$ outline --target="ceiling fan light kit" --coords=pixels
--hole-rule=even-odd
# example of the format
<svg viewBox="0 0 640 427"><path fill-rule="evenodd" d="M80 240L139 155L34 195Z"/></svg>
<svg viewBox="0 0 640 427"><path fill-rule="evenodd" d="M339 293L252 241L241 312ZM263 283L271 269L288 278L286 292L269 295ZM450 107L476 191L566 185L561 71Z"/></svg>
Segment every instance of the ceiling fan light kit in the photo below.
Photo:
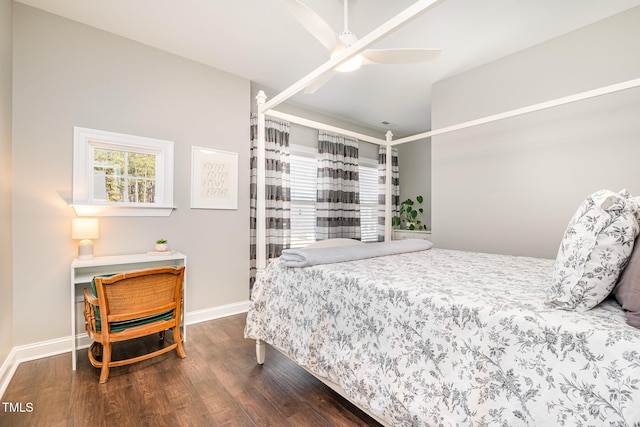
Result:
<svg viewBox="0 0 640 427"><path fill-rule="evenodd" d="M345 61L335 68L336 71L346 73L355 71L361 67L363 63L363 58L361 55L357 55ZM340 53L344 49L340 49L335 51L331 54L331 58L333 58Z"/></svg>
<svg viewBox="0 0 640 427"><path fill-rule="evenodd" d="M332 59L358 40L357 36L348 29L348 0L344 0L344 30L338 34L321 18L305 5L296 0L281 0L290 12L330 53ZM342 62L334 70L338 72L352 72L367 64L404 64L421 62L436 59L439 55L440 49L428 49L409 48L405 49L366 49L362 53ZM304 93L313 93L334 75L333 73L311 88L307 88Z"/></svg>

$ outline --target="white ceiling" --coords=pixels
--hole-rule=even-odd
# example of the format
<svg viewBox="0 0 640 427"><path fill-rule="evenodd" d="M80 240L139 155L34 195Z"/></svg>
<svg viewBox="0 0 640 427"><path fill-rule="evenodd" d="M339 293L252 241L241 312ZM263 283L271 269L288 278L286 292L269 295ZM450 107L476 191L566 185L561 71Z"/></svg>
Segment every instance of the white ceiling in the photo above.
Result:
<svg viewBox="0 0 640 427"><path fill-rule="evenodd" d="M430 129L430 88L433 83L603 19L640 4L640 0L446 0L374 46L378 48L403 47L435 47L443 49L440 58L433 62L407 65L368 65L353 73L338 75L313 95L297 94L291 102L383 131L388 128L380 122L391 121L393 134L400 137ZM296 82L328 59L328 52L288 12L278 0L16 0L22 3L200 62L248 79L276 92L266 94L271 97ZM380 25L415 2L411 0L350 0L349 29L361 38ZM343 0L301 0L339 32L343 26Z"/></svg>

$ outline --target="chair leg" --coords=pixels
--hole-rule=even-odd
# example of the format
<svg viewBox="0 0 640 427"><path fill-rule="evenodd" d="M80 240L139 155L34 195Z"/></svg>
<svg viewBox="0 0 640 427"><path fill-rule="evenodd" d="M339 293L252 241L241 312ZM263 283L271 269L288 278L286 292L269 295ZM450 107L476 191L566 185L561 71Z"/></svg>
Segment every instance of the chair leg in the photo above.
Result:
<svg viewBox="0 0 640 427"><path fill-rule="evenodd" d="M185 358L186 356L183 346L182 338L179 326L175 326L173 329L173 335L174 343L176 343L176 349L177 353L180 358Z"/></svg>
<svg viewBox="0 0 640 427"><path fill-rule="evenodd" d="M102 367L100 376L99 383L105 383L107 380L109 375L109 371L111 359L112 348L112 344L110 342L103 345Z"/></svg>

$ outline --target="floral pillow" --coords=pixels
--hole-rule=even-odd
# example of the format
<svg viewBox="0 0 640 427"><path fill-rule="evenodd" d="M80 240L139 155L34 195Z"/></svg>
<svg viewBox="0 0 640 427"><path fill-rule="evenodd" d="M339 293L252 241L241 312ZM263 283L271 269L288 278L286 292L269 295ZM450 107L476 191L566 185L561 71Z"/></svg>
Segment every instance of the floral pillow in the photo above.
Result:
<svg viewBox="0 0 640 427"><path fill-rule="evenodd" d="M625 311L627 319L627 323L637 328L640 328L640 238L636 240L628 265L625 268L619 280L612 293Z"/></svg>
<svg viewBox="0 0 640 427"><path fill-rule="evenodd" d="M628 262L639 227L637 217L639 213L638 203L624 190L618 193L607 190L600 190L590 196L581 204L569 223L562 240L556 260L553 280L547 291L547 302L557 308L584 312L594 307L606 298L613 289L622 270Z"/></svg>

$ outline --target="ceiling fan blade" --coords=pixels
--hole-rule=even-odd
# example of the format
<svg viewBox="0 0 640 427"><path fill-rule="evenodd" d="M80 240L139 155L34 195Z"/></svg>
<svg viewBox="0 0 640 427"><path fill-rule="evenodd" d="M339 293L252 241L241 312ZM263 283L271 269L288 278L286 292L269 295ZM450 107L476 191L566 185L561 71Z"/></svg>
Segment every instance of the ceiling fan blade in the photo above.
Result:
<svg viewBox="0 0 640 427"><path fill-rule="evenodd" d="M328 51L333 51L337 43L337 37L335 31L321 18L318 15L305 5L296 0L281 0L290 12L313 36L323 44Z"/></svg>
<svg viewBox="0 0 640 427"><path fill-rule="evenodd" d="M304 89L304 94L312 94L316 92L319 88L329 81L329 80L339 73L335 70L332 70L325 73Z"/></svg>
<svg viewBox="0 0 640 427"><path fill-rule="evenodd" d="M422 62L435 59L440 55L441 49L400 48L398 49L371 49L365 50L362 54L364 59L363 64L401 64Z"/></svg>

